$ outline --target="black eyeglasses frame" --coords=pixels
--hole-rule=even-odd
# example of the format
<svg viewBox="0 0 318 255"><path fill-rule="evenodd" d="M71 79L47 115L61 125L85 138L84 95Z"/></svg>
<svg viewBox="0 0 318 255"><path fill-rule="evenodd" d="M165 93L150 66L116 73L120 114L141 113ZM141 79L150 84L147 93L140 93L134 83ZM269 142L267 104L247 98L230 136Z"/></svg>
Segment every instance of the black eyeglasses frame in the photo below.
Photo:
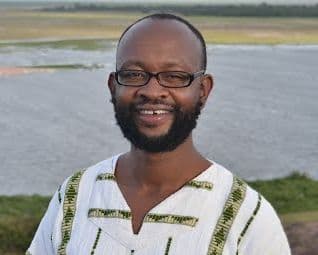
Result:
<svg viewBox="0 0 318 255"><path fill-rule="evenodd" d="M191 73L186 72L182 71L165 71L154 73L141 70L116 70L118 71L114 72L116 81L119 85L123 86L132 87L141 87L147 85L152 77L155 77L159 85L163 87L170 88L182 88L190 86L191 84L196 78L205 73L205 70L201 70L197 72ZM170 86L162 85L159 80L159 75L162 73L166 73L169 72L178 72L185 73L190 76L189 82L187 85L181 86ZM146 80L144 84L140 85L129 85L120 83L118 77L118 73L122 71L134 71L143 72L147 74L148 75L148 79Z"/></svg>

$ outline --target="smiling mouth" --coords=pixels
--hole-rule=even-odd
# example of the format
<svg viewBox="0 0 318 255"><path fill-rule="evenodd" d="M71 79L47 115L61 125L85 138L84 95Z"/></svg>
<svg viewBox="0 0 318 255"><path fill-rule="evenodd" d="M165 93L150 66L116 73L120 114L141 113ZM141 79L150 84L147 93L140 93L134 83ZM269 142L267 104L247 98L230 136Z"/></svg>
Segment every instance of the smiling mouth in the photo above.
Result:
<svg viewBox="0 0 318 255"><path fill-rule="evenodd" d="M173 119L173 108L163 107L164 106L158 107L151 107L147 106L149 107L140 107L137 111L136 110L139 122L142 126L147 126L145 127L152 128L157 127L169 122Z"/></svg>
<svg viewBox="0 0 318 255"><path fill-rule="evenodd" d="M139 113L143 115L158 115L167 114L171 112L167 110L139 110Z"/></svg>

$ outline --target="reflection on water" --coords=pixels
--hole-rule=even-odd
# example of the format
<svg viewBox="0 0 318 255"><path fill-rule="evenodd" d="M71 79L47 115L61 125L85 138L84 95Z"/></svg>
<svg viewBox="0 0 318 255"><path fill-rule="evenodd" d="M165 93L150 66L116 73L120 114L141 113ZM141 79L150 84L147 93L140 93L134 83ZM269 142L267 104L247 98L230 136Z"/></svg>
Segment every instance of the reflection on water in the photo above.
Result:
<svg viewBox="0 0 318 255"><path fill-rule="evenodd" d="M108 73L114 69L114 49L102 51L84 51L68 49L34 48L0 48L0 66L87 65L103 65L101 69L59 69L52 73L33 73L15 76L0 76L0 158L1 162L0 173L1 185L0 194L34 193L51 194L62 180L77 169L86 167L117 153L127 150L128 146L115 123L106 83ZM201 117L194 135L200 150L204 155L222 164L240 176L250 179L284 176L295 170L304 171L317 179L318 151L318 107L316 99L318 95L316 70L318 63L318 47L278 46L210 46L208 48L209 61L208 71L214 74L215 87L212 95Z"/></svg>

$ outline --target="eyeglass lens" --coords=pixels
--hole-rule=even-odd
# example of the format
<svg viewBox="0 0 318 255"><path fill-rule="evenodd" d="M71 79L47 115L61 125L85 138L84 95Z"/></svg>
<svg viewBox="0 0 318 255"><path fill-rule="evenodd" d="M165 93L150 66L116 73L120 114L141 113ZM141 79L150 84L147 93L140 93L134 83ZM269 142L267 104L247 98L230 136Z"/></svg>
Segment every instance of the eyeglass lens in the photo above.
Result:
<svg viewBox="0 0 318 255"><path fill-rule="evenodd" d="M179 71L171 71L167 72L161 72L156 75L155 75L159 83L164 86L171 87L180 87L189 85L189 83L191 79L191 74L185 72ZM151 78L152 74L147 72L142 71L126 70L122 70L117 72L117 78L119 83L123 85L132 86L140 86L144 85L149 82L150 78Z"/></svg>

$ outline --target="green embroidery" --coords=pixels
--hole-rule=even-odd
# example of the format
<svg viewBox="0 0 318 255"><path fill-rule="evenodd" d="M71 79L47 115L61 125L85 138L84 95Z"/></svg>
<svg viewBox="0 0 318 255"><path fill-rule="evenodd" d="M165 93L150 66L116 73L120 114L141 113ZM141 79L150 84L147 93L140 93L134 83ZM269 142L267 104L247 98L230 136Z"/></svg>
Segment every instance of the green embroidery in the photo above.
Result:
<svg viewBox="0 0 318 255"><path fill-rule="evenodd" d="M210 182L204 181L202 181L193 180L188 182L184 185L186 186L195 188L200 189L212 190L213 186L214 185Z"/></svg>
<svg viewBox="0 0 318 255"><path fill-rule="evenodd" d="M110 173L102 173L104 174L99 174L96 179L96 181L107 180L111 180L115 181L116 179L114 174Z"/></svg>
<svg viewBox="0 0 318 255"><path fill-rule="evenodd" d="M198 221L198 218L197 218L190 216L183 216L167 214L161 214L163 215L155 214L147 214L144 221L147 222L160 223L177 224L184 225L192 227L194 227Z"/></svg>
<svg viewBox="0 0 318 255"><path fill-rule="evenodd" d="M122 210L115 210L109 209L107 210L95 208L90 208L88 213L88 217L107 218L113 218L128 219L132 219L132 217L131 212Z"/></svg>
<svg viewBox="0 0 318 255"><path fill-rule="evenodd" d="M60 193L61 189L61 184L58 189L58 200L60 204L62 200L61 197L61 191Z"/></svg>
<svg viewBox="0 0 318 255"><path fill-rule="evenodd" d="M133 255L135 251L136 250L131 250L131 253L129 254Z"/></svg>
<svg viewBox="0 0 318 255"><path fill-rule="evenodd" d="M243 181L236 177L233 177L233 181L232 188L224 207L223 212L218 220L208 248L208 255L221 255L223 251L224 245L233 222L245 197L246 190L247 186Z"/></svg>
<svg viewBox="0 0 318 255"><path fill-rule="evenodd" d="M75 214L78 191L80 180L84 171L81 171L76 173L69 179L65 192L65 196L63 204L63 218L62 225L61 229L62 239L61 243L58 249L58 254L61 255L66 255L66 248L67 244L70 239L71 235L72 225Z"/></svg>
<svg viewBox="0 0 318 255"><path fill-rule="evenodd" d="M100 237L101 232L101 228L98 228L98 229L95 241L93 245L92 250L90 254L93 255L94 255L95 251L96 248Z"/></svg>
<svg viewBox="0 0 318 255"><path fill-rule="evenodd" d="M172 237L169 237L168 240L165 251L165 255L168 255L169 253L170 248L172 240Z"/></svg>
<svg viewBox="0 0 318 255"><path fill-rule="evenodd" d="M198 221L198 218L197 218L190 216L183 216L167 214L154 214L150 213L145 216L143 222L154 223L160 223L177 224L184 225L192 227L194 227ZM107 209L91 208L88 213L88 217L92 217L113 218L118 218L123 219L130 220L132 219L132 215L130 211L119 210L113 209Z"/></svg>
<svg viewBox="0 0 318 255"><path fill-rule="evenodd" d="M26 251L25 255L33 255L28 251Z"/></svg>
<svg viewBox="0 0 318 255"><path fill-rule="evenodd" d="M54 246L53 241L53 235L52 231L50 237L52 248Z"/></svg>
<svg viewBox="0 0 318 255"><path fill-rule="evenodd" d="M244 228L240 234L240 235L237 242L237 250L236 255L240 254L238 252L238 248L241 241L245 234L246 234L247 230L257 214L260 208L261 204L261 202L262 198L260 194L258 194L258 201L256 206L252 214L252 215L247 222Z"/></svg>

